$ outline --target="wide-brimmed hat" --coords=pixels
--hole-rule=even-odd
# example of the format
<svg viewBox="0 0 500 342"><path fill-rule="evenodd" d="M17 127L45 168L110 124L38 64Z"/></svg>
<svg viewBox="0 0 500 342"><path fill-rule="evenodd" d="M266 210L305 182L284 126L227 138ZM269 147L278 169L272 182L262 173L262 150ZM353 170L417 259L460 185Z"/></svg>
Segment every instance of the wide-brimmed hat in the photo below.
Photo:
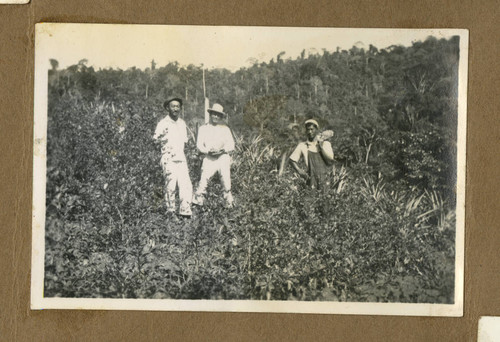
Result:
<svg viewBox="0 0 500 342"><path fill-rule="evenodd" d="M310 120L306 120L304 124L304 126L308 127L307 126L307 125L312 124L316 126L316 128L319 128L319 125L317 121L313 119L308 119Z"/></svg>
<svg viewBox="0 0 500 342"><path fill-rule="evenodd" d="M224 117L226 114L223 110L223 106L217 103L213 104L212 108L207 109L207 110L210 114L214 113L218 113L223 115Z"/></svg>
<svg viewBox="0 0 500 342"><path fill-rule="evenodd" d="M163 107L166 109L168 106L170 102L174 101L178 101L181 105L181 106L183 105L183 101L182 98L174 96L172 97L170 97L164 102Z"/></svg>

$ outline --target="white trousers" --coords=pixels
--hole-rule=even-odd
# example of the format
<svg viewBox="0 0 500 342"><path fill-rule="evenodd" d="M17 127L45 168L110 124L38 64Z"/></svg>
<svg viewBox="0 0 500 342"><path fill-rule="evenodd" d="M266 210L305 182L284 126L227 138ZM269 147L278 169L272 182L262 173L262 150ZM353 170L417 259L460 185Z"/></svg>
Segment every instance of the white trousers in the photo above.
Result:
<svg viewBox="0 0 500 342"><path fill-rule="evenodd" d="M179 214L189 216L191 215L191 202L193 194L193 190L191 181L189 177L189 171L186 162L175 162L162 159L162 166L165 177L165 199L168 211L175 212L176 202L176 186L179 190L179 198L180 202L179 209Z"/></svg>
<svg viewBox="0 0 500 342"><path fill-rule="evenodd" d="M227 153L221 155L217 157L207 156L203 159L201 175L200 180L197 191L196 190L195 200L194 200L196 204L203 204L203 197L206 193L208 182L212 176L214 176L217 172L220 174L224 191L224 197L229 205L233 205L233 198L231 192L231 188L230 165L231 161L230 157Z"/></svg>

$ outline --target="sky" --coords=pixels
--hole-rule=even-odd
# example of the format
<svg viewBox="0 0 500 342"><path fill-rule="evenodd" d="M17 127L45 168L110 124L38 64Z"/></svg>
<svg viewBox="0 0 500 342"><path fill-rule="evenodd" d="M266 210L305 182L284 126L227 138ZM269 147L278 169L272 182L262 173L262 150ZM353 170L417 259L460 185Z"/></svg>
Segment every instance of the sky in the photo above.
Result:
<svg viewBox="0 0 500 342"><path fill-rule="evenodd" d="M380 49L393 45L409 46L415 41L421 41L432 35L438 38L448 38L460 31L443 29L368 29L281 27L206 26L123 25L101 24L64 24L45 23L37 24L35 40L36 53L58 60L60 70L83 59L88 59L88 66L92 66L96 69L108 67L126 69L134 66L141 69L149 67L154 58L158 68L176 60L182 67L191 64L199 66L203 64L207 69L223 67L232 71L251 65L251 60L255 59L260 62L268 62L284 50L283 59L298 57L304 48L307 52L335 51L337 47L348 50L354 45L367 49L371 44ZM37 62L50 69L50 62L46 59Z"/></svg>

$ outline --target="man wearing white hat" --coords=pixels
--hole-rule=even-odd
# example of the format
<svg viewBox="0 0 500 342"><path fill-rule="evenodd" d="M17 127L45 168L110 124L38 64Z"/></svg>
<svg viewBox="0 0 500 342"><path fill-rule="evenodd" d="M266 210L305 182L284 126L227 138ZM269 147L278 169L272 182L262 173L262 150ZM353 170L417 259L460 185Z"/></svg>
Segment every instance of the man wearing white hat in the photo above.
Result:
<svg viewBox="0 0 500 342"><path fill-rule="evenodd" d="M224 196L227 207L232 207L233 203L233 197L231 191L231 186L230 167L231 159L228 153L234 150L235 145L233 136L228 126L224 124L223 119L226 115L221 104L215 103L208 111L210 115L210 122L200 127L197 140L197 147L204 156L200 180L198 187L193 198L193 204L203 205L209 179L218 172L220 174L224 191Z"/></svg>
<svg viewBox="0 0 500 342"><path fill-rule="evenodd" d="M166 190L165 197L168 212L172 213L175 212L176 200L175 202L176 186L179 190L179 198L180 202L179 209L179 215L186 217L191 217L192 184L190 178L186 159L184 151L185 144L188 140L186 125L184 121L179 117L182 107L182 99L177 97L173 97L166 100L163 105L168 115L158 123L153 137L161 143L162 155L161 162L165 177Z"/></svg>
<svg viewBox="0 0 500 342"><path fill-rule="evenodd" d="M299 175L306 179L309 186L314 189L322 188L326 184L328 183L328 166L333 162L334 156L331 144L323 138L322 134L318 134L319 126L318 122L313 119L308 119L304 124L306 129L307 141L299 143L295 150L291 153L290 160L292 165ZM305 172L298 164L298 163L302 156L307 169Z"/></svg>

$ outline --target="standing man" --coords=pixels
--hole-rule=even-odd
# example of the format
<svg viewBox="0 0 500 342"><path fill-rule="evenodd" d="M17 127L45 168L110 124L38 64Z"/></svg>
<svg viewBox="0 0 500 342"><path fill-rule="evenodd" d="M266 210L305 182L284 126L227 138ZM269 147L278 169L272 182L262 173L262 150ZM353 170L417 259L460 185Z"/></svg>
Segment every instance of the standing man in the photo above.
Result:
<svg viewBox="0 0 500 342"><path fill-rule="evenodd" d="M199 205L203 205L204 197L209 179L219 171L221 177L224 190L224 197L227 207L232 207L234 202L231 190L231 185L230 168L231 160L228 153L234 150L235 144L232 134L228 126L224 124L223 118L227 115L223 111L223 107L219 104L215 103L208 111L210 115L210 119L209 124L202 125L199 129L197 141L197 147L204 156L200 180L197 190L193 199L193 203Z"/></svg>
<svg viewBox="0 0 500 342"><path fill-rule="evenodd" d="M186 159L184 151L185 144L188 140L186 124L179 116L183 103L181 98L173 97L165 101L163 105L168 115L158 123L153 137L161 143L162 156L161 161L162 167L165 177L166 190L165 197L168 213L175 213L176 205L176 199L175 195L177 186L179 190L179 198L180 202L179 209L179 215L190 218L191 214L192 184L190 178Z"/></svg>
<svg viewBox="0 0 500 342"><path fill-rule="evenodd" d="M310 119L305 122L307 141L304 142L300 142L290 156L291 163L298 174L305 178L309 186L314 189L320 189L326 184L328 184L328 166L332 164L334 157L333 151L330 142L324 141L322 137L318 132L319 126L317 120ZM302 156L303 157L307 171L303 170L298 164L298 163Z"/></svg>

